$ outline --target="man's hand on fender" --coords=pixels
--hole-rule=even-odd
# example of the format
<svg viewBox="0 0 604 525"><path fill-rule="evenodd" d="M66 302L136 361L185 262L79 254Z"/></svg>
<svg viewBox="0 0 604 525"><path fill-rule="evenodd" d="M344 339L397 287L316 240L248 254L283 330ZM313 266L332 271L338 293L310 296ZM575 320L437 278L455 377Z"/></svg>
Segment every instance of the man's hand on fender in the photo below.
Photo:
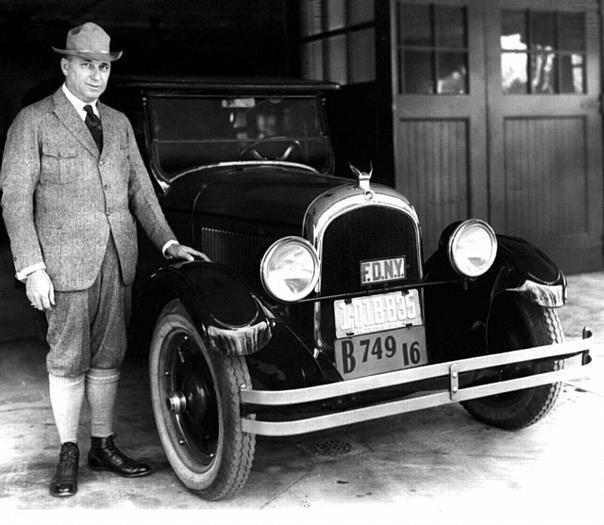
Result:
<svg viewBox="0 0 604 525"><path fill-rule="evenodd" d="M45 270L37 270L27 276L26 285L26 294L32 306L38 310L50 310L55 304L54 286L49 276Z"/></svg>
<svg viewBox="0 0 604 525"><path fill-rule="evenodd" d="M194 261L196 257L205 261L210 261L209 257L203 253L192 248L188 246L179 244L171 244L166 250L166 254L169 258L174 259L180 259L188 261Z"/></svg>

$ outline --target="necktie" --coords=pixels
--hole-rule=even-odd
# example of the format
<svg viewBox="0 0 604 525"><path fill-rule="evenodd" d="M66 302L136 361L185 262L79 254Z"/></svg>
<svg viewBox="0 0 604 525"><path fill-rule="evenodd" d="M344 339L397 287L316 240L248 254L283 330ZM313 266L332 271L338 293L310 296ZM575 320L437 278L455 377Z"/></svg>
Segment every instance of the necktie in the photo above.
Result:
<svg viewBox="0 0 604 525"><path fill-rule="evenodd" d="M91 105L85 105L84 108L86 112L85 124L86 124L92 136L95 141L100 152L102 151L103 145L103 139L102 126L100 118L95 115Z"/></svg>

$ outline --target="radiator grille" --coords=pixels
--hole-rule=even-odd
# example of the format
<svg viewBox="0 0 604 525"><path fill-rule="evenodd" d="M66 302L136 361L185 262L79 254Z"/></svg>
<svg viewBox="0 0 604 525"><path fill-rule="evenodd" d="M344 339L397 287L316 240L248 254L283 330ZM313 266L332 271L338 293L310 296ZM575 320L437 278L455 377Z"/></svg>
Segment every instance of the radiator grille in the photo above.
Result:
<svg viewBox="0 0 604 525"><path fill-rule="evenodd" d="M420 270L418 266L418 248L416 238L416 225L409 216L401 211L381 206L367 206L352 211L336 219L329 225L324 234L321 261L321 295L327 295L360 291L367 288L360 285L360 262L365 260L390 258L404 255L406 259L407 278L405 282L417 282L420 277ZM323 341L329 344L335 337L333 309L333 301L321 303L321 330Z"/></svg>

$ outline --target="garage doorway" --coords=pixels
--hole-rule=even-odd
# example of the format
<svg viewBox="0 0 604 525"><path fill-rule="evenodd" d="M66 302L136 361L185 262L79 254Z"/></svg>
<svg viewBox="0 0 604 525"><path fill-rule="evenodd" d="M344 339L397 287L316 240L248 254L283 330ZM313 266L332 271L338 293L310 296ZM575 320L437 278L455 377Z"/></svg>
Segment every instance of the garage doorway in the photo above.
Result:
<svg viewBox="0 0 604 525"><path fill-rule="evenodd" d="M391 0L395 166L397 188L408 195L417 208L424 230L426 255L435 249L441 229L451 221L472 217L488 219L498 232L525 238L543 249L567 272L602 269L602 180L600 82L600 33L598 5L595 1L517 1L441 0L436 4L421 0Z"/></svg>

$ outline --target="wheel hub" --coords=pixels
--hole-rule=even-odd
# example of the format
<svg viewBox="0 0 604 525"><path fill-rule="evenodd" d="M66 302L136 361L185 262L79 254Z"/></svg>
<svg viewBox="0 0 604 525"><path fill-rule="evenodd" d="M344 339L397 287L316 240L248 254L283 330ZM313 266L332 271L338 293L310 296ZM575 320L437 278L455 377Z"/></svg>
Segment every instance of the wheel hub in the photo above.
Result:
<svg viewBox="0 0 604 525"><path fill-rule="evenodd" d="M172 391L166 399L167 406L170 411L176 414L180 414L186 411L186 407L187 403L186 399L182 391Z"/></svg>
<svg viewBox="0 0 604 525"><path fill-rule="evenodd" d="M185 381L183 386L185 394L187 410L190 416L196 421L202 421L206 415L208 406L208 394L205 382L199 377L189 376Z"/></svg>
<svg viewBox="0 0 604 525"><path fill-rule="evenodd" d="M192 377L188 377L183 381L182 390L175 390L169 393L166 399L168 410L175 414L183 414L186 412L192 418L197 421L202 421L206 414L208 405L208 394L207 394L204 381L200 379Z"/></svg>

